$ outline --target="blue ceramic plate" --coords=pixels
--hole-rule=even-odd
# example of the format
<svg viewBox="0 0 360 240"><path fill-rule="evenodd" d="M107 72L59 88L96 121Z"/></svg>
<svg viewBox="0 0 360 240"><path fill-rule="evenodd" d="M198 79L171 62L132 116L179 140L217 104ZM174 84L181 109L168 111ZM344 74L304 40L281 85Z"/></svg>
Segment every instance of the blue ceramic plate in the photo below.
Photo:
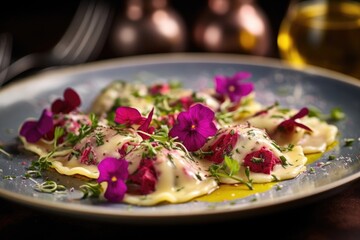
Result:
<svg viewBox="0 0 360 240"><path fill-rule="evenodd" d="M337 73L314 67L300 70L289 67L277 60L235 55L215 54L160 54L103 61L72 67L50 70L7 86L0 90L0 144L13 156L10 158L0 153L0 196L14 202L49 212L99 220L109 220L119 222L185 222L196 222L204 218L216 221L224 218L249 216L304 203L335 192L360 177L359 141L360 133L360 81ZM43 108L48 107L51 101L62 95L64 88L71 86L80 94L83 103L82 107L85 111L99 91L112 81L121 79L131 81L140 79L149 83L159 80L178 80L183 82L185 87L198 88L212 81L215 74L233 75L236 71L247 71L253 74L251 80L255 83L256 97L260 102L271 105L276 100L285 106L291 107L316 106L325 113L338 106L345 112L347 118L334 124L340 128L339 144L326 153L307 168L314 168L314 172L308 171L294 179L282 182L281 190L274 188L262 193L247 197L233 200L213 203L205 202L194 202L146 207L131 206L124 204L102 203L92 199L79 200L79 190L68 194L51 194L41 193L34 190L34 182L23 177L28 162L37 158L32 154L22 150L17 139L17 132L21 123L28 117L39 117ZM67 186L76 188L82 183L81 179L52 175ZM352 138L356 140L351 147L344 147L346 138ZM330 154L337 158L322 166L321 162L326 163Z"/></svg>

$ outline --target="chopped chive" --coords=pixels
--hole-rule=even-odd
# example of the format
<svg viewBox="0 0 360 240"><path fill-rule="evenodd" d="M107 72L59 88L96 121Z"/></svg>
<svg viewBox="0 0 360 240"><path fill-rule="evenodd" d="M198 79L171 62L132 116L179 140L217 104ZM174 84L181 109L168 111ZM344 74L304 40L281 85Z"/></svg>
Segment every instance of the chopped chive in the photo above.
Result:
<svg viewBox="0 0 360 240"><path fill-rule="evenodd" d="M343 140L346 142L345 143L345 147L348 147L352 146L355 140L354 138L347 138Z"/></svg>

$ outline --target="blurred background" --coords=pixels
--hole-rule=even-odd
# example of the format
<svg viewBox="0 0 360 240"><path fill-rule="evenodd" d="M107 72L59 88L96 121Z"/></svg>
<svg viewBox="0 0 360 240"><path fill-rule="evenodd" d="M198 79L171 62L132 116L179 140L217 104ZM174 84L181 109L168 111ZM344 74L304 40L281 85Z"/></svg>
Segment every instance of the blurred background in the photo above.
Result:
<svg viewBox="0 0 360 240"><path fill-rule="evenodd" d="M12 33L13 43L13 58L18 58L28 53L48 50L55 44L65 31L73 16L80 2L81 1L72 0L74 1L9 1L7 8L0 8L0 33L7 32ZM145 53L141 45L146 45L155 39L142 39L138 47L138 51L122 52L117 50L118 46L112 42L111 37L120 25L121 18L126 18L126 9L131 2L139 2L149 6L151 2L160 2L159 5L166 3L171 10L172 16L177 15L184 24L183 34L186 35L184 40L185 46L181 48L156 48L156 44L153 44L153 52L166 52L170 51L189 52L198 52L207 51L204 47L196 43L193 34L195 28L199 22L202 15L209 11L208 7L211 1L205 0L188 1L178 0L156 1L151 0L139 1L115 0L102 1L106 2L112 6L113 14L108 38L102 52L97 58L109 58L127 55L133 55ZM264 14L267 19L268 29L272 34L268 36L269 50L260 53L263 55L274 57L278 56L276 41L276 37L279 26L288 6L289 0L278 0L274 1L264 0L258 0L256 1L241 1L257 5ZM225 1L229 3L231 8L236 8L236 0ZM142 31L152 31L143 25L139 25ZM223 24L227 21L225 17L217 20ZM232 51L236 53L235 49L229 49L228 52ZM222 8L217 6L214 8Z"/></svg>
<svg viewBox="0 0 360 240"><path fill-rule="evenodd" d="M107 21L97 45L92 54L74 63L95 61L105 59L146 54L173 52L210 52L231 53L262 56L274 58L288 59L295 54L287 55L283 52L294 50L289 48L289 38L285 33L282 39L283 48L279 50L278 38L282 24L289 10L291 0L198 0L194 1L174 0L104 0L99 2L108 8L104 17ZM6 34L11 37L11 58L12 62L30 53L48 51L61 39L71 22L81 2L82 1L9 1L7 7L0 8L0 34ZM350 18L353 22L355 14L356 31L349 38L353 39L351 44L344 43L338 36L346 36L342 33L335 33L335 44L349 45L351 56L336 56L338 62L353 69L334 69L360 78L360 8L342 6L335 9L343 9L353 14ZM313 48L308 51L316 57L316 49L323 45L328 34L324 34L320 31L326 24L318 24L317 29L299 33L299 36L308 36ZM302 62L328 67L325 63L312 62L308 59ZM319 8L312 11L321 14L326 14L324 8ZM333 46L328 49L324 49L322 54L332 52ZM323 61L329 57L322 58L320 54L318 61ZM322 15L317 19L328 19ZM301 43L307 43L305 38ZM336 13L336 19L340 16ZM297 63L301 62L298 57Z"/></svg>

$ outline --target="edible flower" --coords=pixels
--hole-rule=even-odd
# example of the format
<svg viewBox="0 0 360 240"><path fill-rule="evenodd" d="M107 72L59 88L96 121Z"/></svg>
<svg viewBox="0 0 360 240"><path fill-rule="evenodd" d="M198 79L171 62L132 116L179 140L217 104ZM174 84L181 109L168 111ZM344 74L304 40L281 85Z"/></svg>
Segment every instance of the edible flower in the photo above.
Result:
<svg viewBox="0 0 360 240"><path fill-rule="evenodd" d="M127 190L126 181L128 177L128 163L124 158L119 159L110 157L105 158L98 164L99 176L97 180L98 183L107 182L107 187L104 196L108 201L113 202L117 202L122 201Z"/></svg>
<svg viewBox="0 0 360 240"><path fill-rule="evenodd" d="M200 149L206 142L208 137L215 135L217 131L217 127L215 126L214 121L215 113L211 109L204 105L198 103L190 107L188 111L186 111L179 113L176 124L173 126L169 132L169 135L174 138L177 137L182 143L188 151L196 151Z"/></svg>
<svg viewBox="0 0 360 240"><path fill-rule="evenodd" d="M24 137L25 137L26 141L32 143L34 143L38 141L45 135L52 130L54 126L53 121L52 114L49 110L45 109L44 109L40 118L38 121L32 120L26 121L22 126L20 130L20 135Z"/></svg>
<svg viewBox="0 0 360 240"><path fill-rule="evenodd" d="M273 169L274 165L281 163L281 160L275 156L272 152L264 147L263 146L260 150L247 154L244 159L244 165L245 167L249 167L251 172L259 173L270 174Z"/></svg>
<svg viewBox="0 0 360 240"><path fill-rule="evenodd" d="M299 127L311 132L313 131L308 127L307 126L296 121L295 120L303 117L307 115L308 115L309 111L308 108L304 107L305 108L300 109L300 111L290 118L286 120L285 120L278 125L277 130L278 130L285 133L291 133L295 131L295 127Z"/></svg>
<svg viewBox="0 0 360 240"><path fill-rule="evenodd" d="M153 84L149 89L150 94L153 95L162 95L167 94L170 90L170 85L167 83L161 83L157 84Z"/></svg>
<svg viewBox="0 0 360 240"><path fill-rule="evenodd" d="M154 127L150 126L150 122L151 123L154 110L154 108L153 107L148 116L143 123L143 124L137 129L143 132L149 133L150 134L154 133L155 129ZM145 140L150 138L149 136L140 132L139 131L139 135Z"/></svg>
<svg viewBox="0 0 360 240"><path fill-rule="evenodd" d="M115 120L113 120L117 123L126 125L128 127L135 124L136 125L140 125L144 123L146 119L146 118L142 116L140 112L135 108L124 106L117 108L115 114Z"/></svg>
<svg viewBox="0 0 360 240"><path fill-rule="evenodd" d="M56 114L59 113L68 113L74 110L81 105L81 100L79 96L76 91L75 91L71 88L67 88L64 92L63 96L64 98L65 99L61 99L59 98L54 101L51 106L51 111Z"/></svg>
<svg viewBox="0 0 360 240"><path fill-rule="evenodd" d="M133 183L135 184L138 189L134 189L134 191L144 195L148 194L154 191L157 181L157 177L155 169L153 165L153 160L149 159L142 159L140 163L139 167L135 172L135 173L129 176L129 180Z"/></svg>
<svg viewBox="0 0 360 240"><path fill-rule="evenodd" d="M180 97L179 102L183 108L183 109L187 110L189 109L191 105L195 103L193 96L182 96L184 97Z"/></svg>
<svg viewBox="0 0 360 240"><path fill-rule="evenodd" d="M224 97L227 96L229 97L231 102L234 103L238 103L241 99L243 96L247 96L249 94L253 91L254 87L253 83L247 82L241 82L244 80L250 77L251 77L251 73L245 72L239 72L237 73L236 73L232 76L225 76L219 75L215 76L215 84L216 92L222 96Z"/></svg>

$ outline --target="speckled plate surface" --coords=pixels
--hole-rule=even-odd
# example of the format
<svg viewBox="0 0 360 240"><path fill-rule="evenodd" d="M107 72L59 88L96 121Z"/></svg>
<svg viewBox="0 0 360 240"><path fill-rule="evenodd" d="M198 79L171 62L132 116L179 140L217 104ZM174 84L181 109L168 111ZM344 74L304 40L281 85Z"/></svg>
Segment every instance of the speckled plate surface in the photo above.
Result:
<svg viewBox="0 0 360 240"><path fill-rule="evenodd" d="M360 126L360 81L337 73L314 67L299 70L291 68L277 60L235 55L219 54L159 54L102 61L72 67L50 70L7 86L0 90L0 143L4 149L12 154L11 158L0 153L0 197L25 205L57 214L118 222L134 223L195 222L204 219L218 221L225 218L249 216L301 204L341 190L345 185L360 177ZM49 106L52 100L60 96L65 88L71 86L80 94L83 102L81 108L85 110L90 106L91 102L100 90L112 81L121 79L129 81L141 79L148 83L159 80L178 80L183 82L185 87L198 88L212 81L215 74L233 75L236 71L250 71L253 75L251 79L255 84L256 99L265 104L271 104L278 100L283 106L293 107L314 106L328 114L333 107L340 107L346 114L346 119L334 124L339 127L340 133L338 140L339 144L323 155L315 162L309 165L314 171L308 171L294 179L282 182L281 190L274 188L262 193L239 199L214 203L204 202L194 202L146 207L131 206L124 204L105 203L90 199L79 200L80 192L76 190L83 180L51 173L53 177L69 187L74 187L75 191L68 194L49 194L36 192L33 188L36 183L23 177L27 164L37 156L22 150L17 139L17 131L21 123L28 117L39 117L43 108ZM351 147L344 147L346 138L356 139ZM330 164L325 164L330 154L337 156Z"/></svg>

